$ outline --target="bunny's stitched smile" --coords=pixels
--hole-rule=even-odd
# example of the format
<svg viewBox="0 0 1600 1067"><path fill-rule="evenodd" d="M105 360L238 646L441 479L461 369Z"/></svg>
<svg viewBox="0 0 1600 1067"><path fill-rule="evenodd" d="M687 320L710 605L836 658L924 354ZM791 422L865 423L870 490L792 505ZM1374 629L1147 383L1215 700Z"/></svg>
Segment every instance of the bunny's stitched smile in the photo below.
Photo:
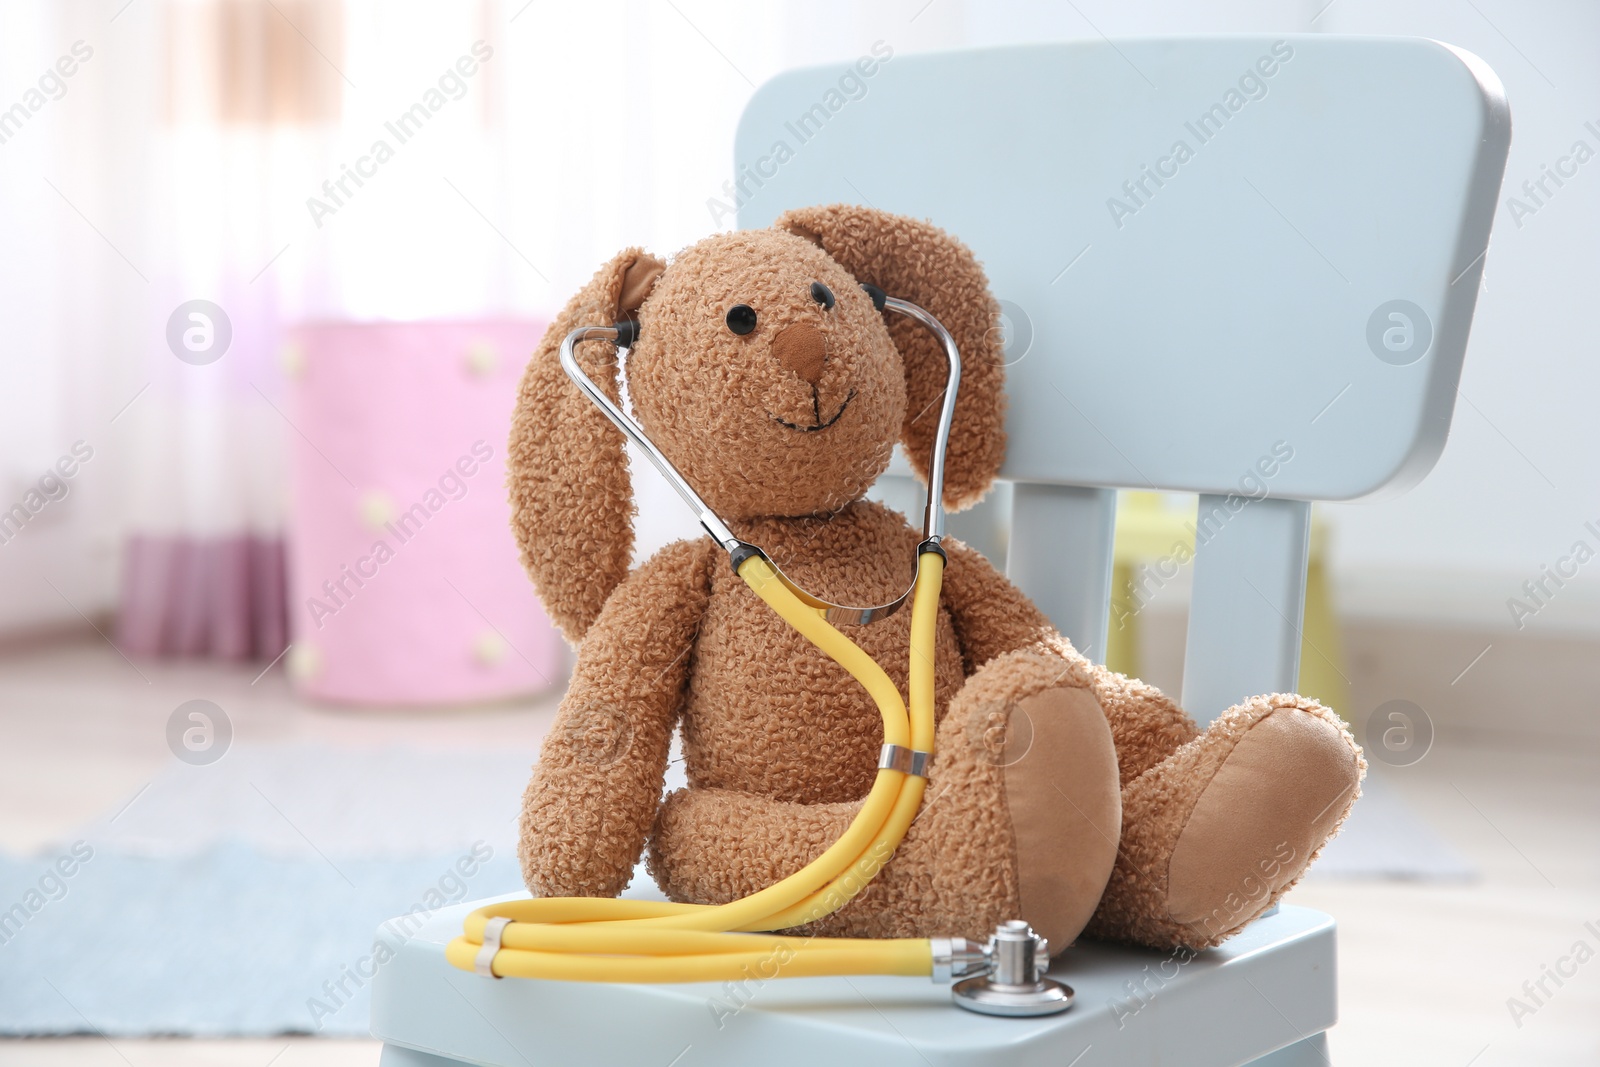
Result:
<svg viewBox="0 0 1600 1067"><path fill-rule="evenodd" d="M838 421L856 395L855 390L851 389L843 402L834 414L824 422L819 422L812 425L802 425L790 422L768 412L770 416L775 421L787 428L807 433L816 432L827 429Z"/></svg>

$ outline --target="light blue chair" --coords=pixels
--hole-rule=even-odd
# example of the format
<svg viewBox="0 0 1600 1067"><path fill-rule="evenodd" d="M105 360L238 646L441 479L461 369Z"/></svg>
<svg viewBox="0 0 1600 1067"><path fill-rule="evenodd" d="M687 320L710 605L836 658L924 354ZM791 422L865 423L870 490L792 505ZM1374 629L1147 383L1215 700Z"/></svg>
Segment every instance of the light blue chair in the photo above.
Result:
<svg viewBox="0 0 1600 1067"><path fill-rule="evenodd" d="M1090 42L911 56L786 73L758 90L741 120L736 147L740 226L762 227L788 207L845 200L930 219L966 240L984 263L1009 319L1010 454L1002 477L1013 483L1009 574L1082 650L1105 649L1116 487L1149 488L1202 494L1182 703L1203 721L1248 695L1294 688L1311 504L1407 489L1429 471L1445 441L1509 141L1509 115L1497 78L1478 58L1427 40L1295 36ZM1076 988L1077 1004L1062 1016L1001 1020L956 1010L946 988L913 978L793 979L748 986L605 986L485 979L448 967L442 950L475 902L433 916L373 981L373 1033L385 1042L384 1067L575 1064L950 1065L1301 1065L1326 1063L1324 1032L1337 1021L1334 920L1287 904L1197 959L1083 942L1061 954L1051 973ZM631 892L655 894L642 872Z"/></svg>

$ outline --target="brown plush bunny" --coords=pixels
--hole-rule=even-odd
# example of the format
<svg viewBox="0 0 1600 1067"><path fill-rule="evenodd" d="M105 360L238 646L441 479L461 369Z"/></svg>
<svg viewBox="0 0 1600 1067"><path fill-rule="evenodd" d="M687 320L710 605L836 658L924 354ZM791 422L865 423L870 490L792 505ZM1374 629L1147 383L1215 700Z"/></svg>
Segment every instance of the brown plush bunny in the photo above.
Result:
<svg viewBox="0 0 1600 1067"><path fill-rule="evenodd" d="M806 589L838 603L883 603L904 590L920 536L901 515L863 498L901 441L921 473L946 380L942 348L919 324L877 310L863 282L926 308L952 332L965 358L944 485L947 506L967 507L988 490L1004 455L1003 400L997 306L970 251L934 226L857 206L790 211L770 229L717 235L682 251L670 266L633 248L609 261L551 325L524 376L509 452L515 535L546 609L580 650L573 678L523 801L520 856L527 885L536 895L617 895L648 841L650 873L673 900L718 904L755 892L807 864L843 832L873 781L882 737L879 711L859 685L758 600L709 538L672 544L630 573L632 497L622 436L561 372L557 349L569 330L636 317L641 329L625 370L636 419L720 517ZM815 926L822 934L984 937L999 920L1022 917L1059 947L1082 933L1157 946L1211 946L1260 913L1296 881L1353 803L1365 762L1338 718L1313 701L1295 696L1259 697L1228 711L1204 732L1157 690L1089 663L978 553L949 539L936 652L937 749L922 810L893 859L853 902ZM910 610L876 623L842 627L905 691ZM590 340L577 348L584 370L616 399L620 367L612 343ZM670 738L680 728L690 787L661 798Z"/></svg>

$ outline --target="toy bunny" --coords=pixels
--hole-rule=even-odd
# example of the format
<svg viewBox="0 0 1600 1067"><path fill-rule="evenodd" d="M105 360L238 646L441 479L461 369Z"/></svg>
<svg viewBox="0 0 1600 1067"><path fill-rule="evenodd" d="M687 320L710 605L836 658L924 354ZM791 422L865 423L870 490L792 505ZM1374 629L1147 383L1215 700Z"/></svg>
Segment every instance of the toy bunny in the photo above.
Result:
<svg viewBox="0 0 1600 1067"><path fill-rule="evenodd" d="M524 376L509 451L513 522L523 561L549 613L579 650L574 675L523 801L520 853L526 882L535 895L617 895L644 849L657 884L674 900L713 904L740 898L795 872L839 837L874 780L882 737L879 712L862 688L756 598L709 537L672 544L630 571L632 496L623 437L562 373L556 353L571 329L635 318L640 328L625 365L634 416L711 507L807 590L840 603L883 603L904 590L921 535L899 514L864 498L900 442L921 474L945 382L943 350L918 323L884 316L863 284L924 307L946 325L964 356L943 495L952 510L973 504L989 489L1004 456L1002 360L995 302L971 252L931 224L842 204L788 212L771 229L715 235L679 253L670 265L633 248L608 261L552 324ZM1204 948L1230 936L1293 885L1351 808L1366 764L1340 719L1314 701L1292 695L1258 696L1230 709L1203 731L1158 690L1090 663L980 554L949 538L936 654L937 746L921 811L892 860L853 901L815 926L821 934L984 937L1000 920L1022 917L1058 947L1082 934L1155 946ZM905 690L910 611L843 629ZM580 364L616 401L622 373L613 343L580 343ZM673 730L680 730L689 786L661 797Z"/></svg>

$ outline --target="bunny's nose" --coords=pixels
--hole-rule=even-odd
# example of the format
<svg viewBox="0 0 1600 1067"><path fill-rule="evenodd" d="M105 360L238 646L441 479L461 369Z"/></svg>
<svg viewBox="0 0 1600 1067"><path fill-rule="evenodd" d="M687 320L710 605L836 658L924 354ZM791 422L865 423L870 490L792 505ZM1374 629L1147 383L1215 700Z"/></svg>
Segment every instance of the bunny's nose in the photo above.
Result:
<svg viewBox="0 0 1600 1067"><path fill-rule="evenodd" d="M815 387L822 375L826 352L826 345L821 332L809 324L797 323L785 328L776 335L771 346L772 353L783 367L803 380L809 385Z"/></svg>

